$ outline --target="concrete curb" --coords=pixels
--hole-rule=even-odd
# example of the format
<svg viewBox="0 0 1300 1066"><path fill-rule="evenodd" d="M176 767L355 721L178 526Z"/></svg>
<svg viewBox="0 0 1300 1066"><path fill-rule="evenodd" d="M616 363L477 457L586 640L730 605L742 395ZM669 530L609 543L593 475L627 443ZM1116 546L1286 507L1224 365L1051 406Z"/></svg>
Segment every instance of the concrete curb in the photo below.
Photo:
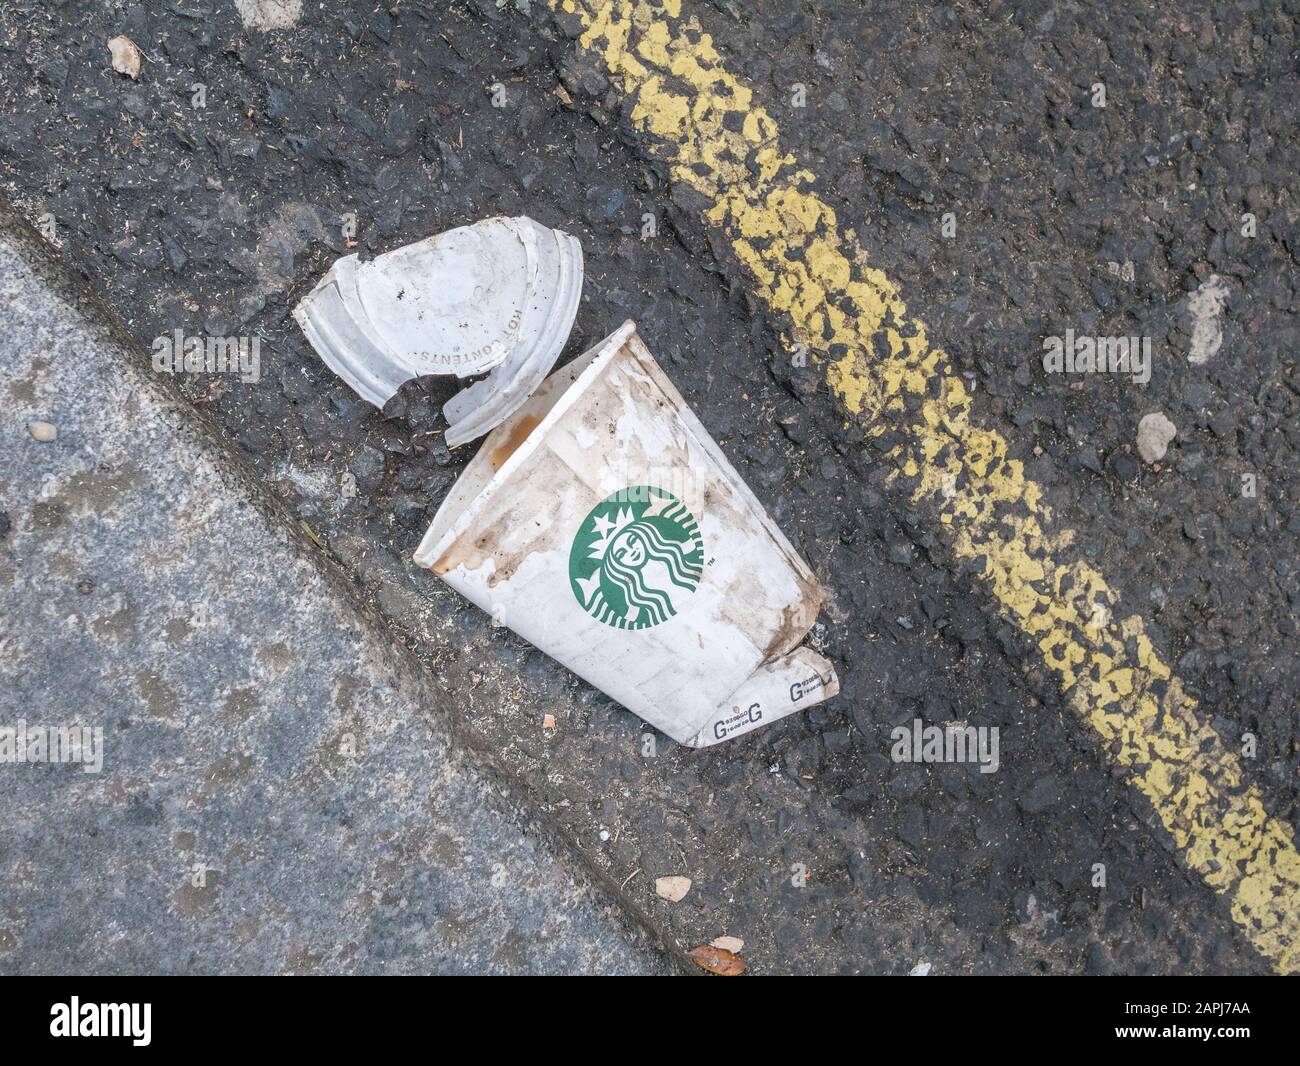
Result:
<svg viewBox="0 0 1300 1066"><path fill-rule="evenodd" d="M0 760L4 818L0 833L0 973L255 972L498 972L663 973L676 968L544 828L532 823L501 782L456 750L441 696L422 667L354 597L328 562L288 523L196 411L149 373L128 339L17 216L0 208L0 455ZM100 736L101 772L50 762L36 741L63 726L58 742ZM32 761L14 762L20 736Z"/></svg>

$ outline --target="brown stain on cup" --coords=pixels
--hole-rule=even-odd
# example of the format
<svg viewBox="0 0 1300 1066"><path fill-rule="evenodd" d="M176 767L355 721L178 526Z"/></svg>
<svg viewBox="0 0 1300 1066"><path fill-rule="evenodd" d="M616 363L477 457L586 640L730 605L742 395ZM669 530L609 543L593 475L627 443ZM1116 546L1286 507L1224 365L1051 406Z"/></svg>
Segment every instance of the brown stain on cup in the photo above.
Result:
<svg viewBox="0 0 1300 1066"><path fill-rule="evenodd" d="M503 441L492 448L489 457L489 461L494 471L498 471L531 434L541 421L543 416L539 414L526 414L520 416L510 427L508 433Z"/></svg>

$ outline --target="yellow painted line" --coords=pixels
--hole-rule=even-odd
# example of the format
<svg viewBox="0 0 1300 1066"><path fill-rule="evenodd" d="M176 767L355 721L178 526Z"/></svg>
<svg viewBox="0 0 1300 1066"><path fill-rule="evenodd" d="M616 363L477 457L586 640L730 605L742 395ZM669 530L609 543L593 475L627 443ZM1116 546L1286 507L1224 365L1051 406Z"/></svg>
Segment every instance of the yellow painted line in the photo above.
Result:
<svg viewBox="0 0 1300 1066"><path fill-rule="evenodd" d="M1229 900L1232 915L1256 949L1280 972L1300 972L1300 860L1291 826L1265 812L1257 787L1246 787L1240 761L1219 739L1146 635L1139 615L1120 619L1119 598L1098 571L1071 552L1074 532L1053 522L1039 486L1027 477L1002 436L972 421L970 396L945 353L929 344L924 323L909 312L895 285L870 263L854 232L838 225L835 211L814 192L815 176L781 148L779 124L728 69L695 18L683 12L682 0L549 0L551 6L583 21L582 46L599 54L632 105L632 122L652 138L675 179L705 196L705 220L723 234L753 279L755 292L792 324L789 338L820 358L837 399L874 434L896 431L894 476L920 501L934 504L960 561L982 562L982 576L1004 613L1032 638L1072 704L1152 806L1190 868Z"/></svg>

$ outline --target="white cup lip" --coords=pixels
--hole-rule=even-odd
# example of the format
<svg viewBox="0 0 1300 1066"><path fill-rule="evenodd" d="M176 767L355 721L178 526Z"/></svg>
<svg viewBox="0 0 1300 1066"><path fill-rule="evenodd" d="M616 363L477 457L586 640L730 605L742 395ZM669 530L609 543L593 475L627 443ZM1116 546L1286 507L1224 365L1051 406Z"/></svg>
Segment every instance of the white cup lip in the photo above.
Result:
<svg viewBox="0 0 1300 1066"><path fill-rule="evenodd" d="M544 228L526 216L494 216L456 227L389 251L363 262L357 252L339 258L293 309L293 314L317 355L360 396L380 409L407 380L428 375L454 375L461 378L487 373L502 363L519 344L535 342L537 338L520 336L525 323L524 310L538 283L538 237ZM395 309L367 287L366 279L382 276L384 261L417 254L421 245L435 246L454 237L464 240L471 232L478 241L499 240L508 233L522 248L522 268L499 276L499 284L517 291L521 319L515 328L502 331L474 357L458 365L431 366L419 353L398 349L391 323L411 313L406 309ZM493 331L486 325L492 314L481 314L476 328L484 337ZM499 291L489 310L498 310L505 301ZM448 271L458 258L444 252ZM533 324L540 329L545 320Z"/></svg>
<svg viewBox="0 0 1300 1066"><path fill-rule="evenodd" d="M356 312L364 316L372 338L406 368L411 378L435 375L463 378L486 373L505 360L511 350L520 343L528 297L536 283L537 261L536 230L509 216L493 216L464 226L456 227L392 250L369 261L355 263ZM383 278L385 259L390 263L413 260L430 248L442 267L444 277L472 269L477 259L471 250L459 249L453 254L446 246L469 241L471 249L485 249L492 245L510 247L509 240L518 241L522 261L517 268L496 275L497 288L485 303L477 306L471 320L478 341L486 341L477 356L459 365L432 364L420 353L401 350L397 341L410 345L411 336L403 331L419 332L410 316L418 311L414 321L430 321L431 310L417 301L404 301L405 307L380 298L375 284ZM502 318L512 305L512 298L518 300L519 322L512 330ZM401 322L396 336L390 331Z"/></svg>
<svg viewBox="0 0 1300 1066"><path fill-rule="evenodd" d="M457 500L455 484L440 507L413 556L417 565L431 569L437 561L471 525L482 505L502 489L537 450L555 425L603 374L608 366L636 334L636 323L630 319L588 352L589 362L557 398L544 416L479 490L466 500ZM486 462L492 439L490 435L456 483L467 476L476 463ZM448 526L442 520L443 509L457 504L462 508ZM521 408L491 431L495 434L508 427Z"/></svg>

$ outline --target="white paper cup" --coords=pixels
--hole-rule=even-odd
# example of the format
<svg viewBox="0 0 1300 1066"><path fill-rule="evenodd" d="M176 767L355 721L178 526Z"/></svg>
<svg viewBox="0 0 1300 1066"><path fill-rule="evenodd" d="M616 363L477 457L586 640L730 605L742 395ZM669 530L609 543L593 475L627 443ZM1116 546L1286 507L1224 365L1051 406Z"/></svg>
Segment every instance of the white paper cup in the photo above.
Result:
<svg viewBox="0 0 1300 1066"><path fill-rule="evenodd" d="M440 508L414 557L417 563L432 570L462 595L669 736L688 746L713 745L836 695L839 683L830 662L800 643L814 622L825 594L811 571L780 532L667 378L629 323L544 382L538 391L487 438Z"/></svg>

